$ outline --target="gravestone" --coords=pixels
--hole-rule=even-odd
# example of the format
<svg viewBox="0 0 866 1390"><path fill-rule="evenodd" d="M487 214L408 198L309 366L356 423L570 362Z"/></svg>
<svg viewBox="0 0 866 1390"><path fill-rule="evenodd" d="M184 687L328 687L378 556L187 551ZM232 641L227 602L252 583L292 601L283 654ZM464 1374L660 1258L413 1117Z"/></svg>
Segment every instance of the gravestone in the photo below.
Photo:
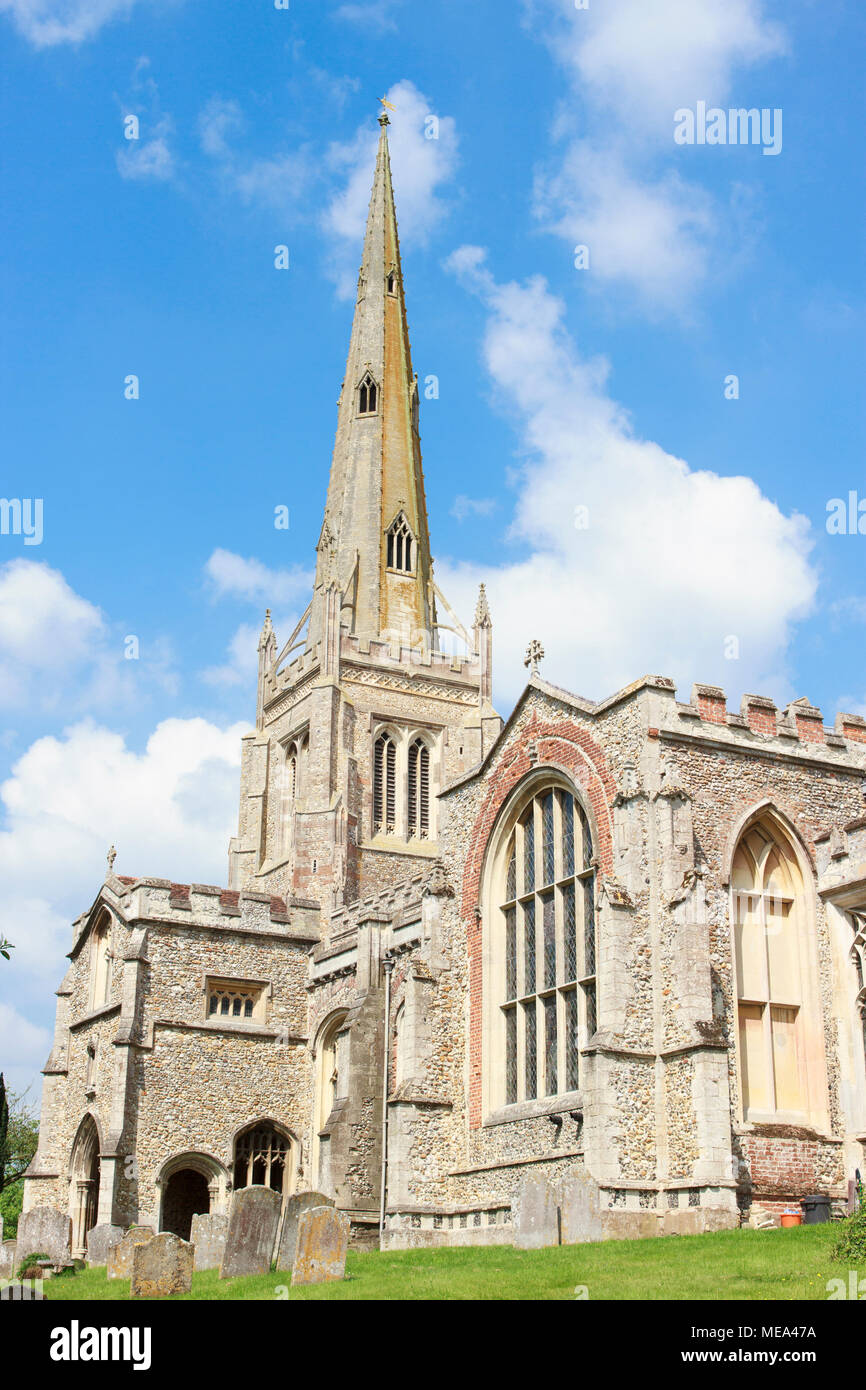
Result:
<svg viewBox="0 0 866 1390"><path fill-rule="evenodd" d="M562 1179L559 1190L560 1220L560 1236L562 1245L603 1240L604 1236L602 1221L599 1186L588 1173L575 1173Z"/></svg>
<svg viewBox="0 0 866 1390"><path fill-rule="evenodd" d="M560 1244L560 1223L558 1183L554 1178L529 1176L522 1180L519 1191L514 1243L517 1248L532 1249Z"/></svg>
<svg viewBox="0 0 866 1390"><path fill-rule="evenodd" d="M133 1248L131 1287L130 1292L133 1297L161 1297L190 1292L194 1265L194 1246L171 1233L164 1232L155 1236L145 1244L137 1244Z"/></svg>
<svg viewBox="0 0 866 1390"><path fill-rule="evenodd" d="M0 1278L10 1278L14 1275L16 1267L16 1256L17 1244L16 1240L5 1240L0 1247Z"/></svg>
<svg viewBox="0 0 866 1390"><path fill-rule="evenodd" d="M30 1210L19 1218L17 1242L23 1259L32 1254L44 1254L57 1263L68 1262L71 1257L71 1218L53 1207L38 1207Z"/></svg>
<svg viewBox="0 0 866 1390"><path fill-rule="evenodd" d="M286 1205L276 1264L279 1270L291 1271L293 1269L299 1220L302 1213L316 1207L333 1207L333 1200L317 1192L305 1192L296 1194L288 1198Z"/></svg>
<svg viewBox="0 0 866 1390"><path fill-rule="evenodd" d="M191 1235L190 1239L195 1251L195 1270L220 1268L225 1251L229 1221L228 1215L220 1213L195 1214L192 1219Z"/></svg>
<svg viewBox="0 0 866 1390"><path fill-rule="evenodd" d="M92 1266L101 1266L107 1264L109 1248L120 1241L126 1232L124 1227L107 1223L103 1223L93 1227L88 1233L86 1245L87 1253L87 1263Z"/></svg>
<svg viewBox="0 0 866 1390"><path fill-rule="evenodd" d="M131 1279L134 1251L138 1246L149 1243L155 1236L150 1226L133 1226L116 1242L107 1246L107 1279Z"/></svg>
<svg viewBox="0 0 866 1390"><path fill-rule="evenodd" d="M346 1214L328 1206L312 1208L302 1212L299 1218L291 1285L312 1284L344 1279L350 1222Z"/></svg>
<svg viewBox="0 0 866 1390"><path fill-rule="evenodd" d="M273 1255L280 1215L282 1199L280 1194L267 1187L255 1185L233 1192L225 1251L220 1269L220 1278L269 1273Z"/></svg>

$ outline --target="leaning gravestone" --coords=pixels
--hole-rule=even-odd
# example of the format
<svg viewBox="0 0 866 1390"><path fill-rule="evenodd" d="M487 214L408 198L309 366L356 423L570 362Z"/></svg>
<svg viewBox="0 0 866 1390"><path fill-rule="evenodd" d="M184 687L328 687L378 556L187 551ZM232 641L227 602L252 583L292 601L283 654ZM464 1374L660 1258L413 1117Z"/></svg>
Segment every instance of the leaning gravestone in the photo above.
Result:
<svg viewBox="0 0 866 1390"><path fill-rule="evenodd" d="M227 1215L219 1213L204 1213L193 1215L190 1240L195 1250L195 1270L220 1268L225 1251L229 1220Z"/></svg>
<svg viewBox="0 0 866 1390"><path fill-rule="evenodd" d="M561 1244L570 1244L603 1240L603 1232L599 1186L588 1173L575 1173L562 1179L559 1191L561 1218Z"/></svg>
<svg viewBox="0 0 866 1390"><path fill-rule="evenodd" d="M328 1206L309 1209L301 1213L298 1223L297 1238L291 1285L319 1283L344 1279L350 1222L346 1214Z"/></svg>
<svg viewBox="0 0 866 1390"><path fill-rule="evenodd" d="M517 1248L532 1249L560 1244L560 1221L558 1184L554 1178L531 1176L523 1179L519 1192L514 1244Z"/></svg>
<svg viewBox="0 0 866 1390"><path fill-rule="evenodd" d="M127 1279L131 1277L133 1264L134 1251L138 1246L149 1243L155 1236L150 1226L133 1226L124 1234L120 1240L108 1246L106 1274L108 1279Z"/></svg>
<svg viewBox="0 0 866 1390"><path fill-rule="evenodd" d="M38 1253L49 1257L56 1263L67 1263L71 1257L71 1220L69 1216L53 1208L42 1207L32 1209L21 1216L19 1220L17 1242L22 1258Z"/></svg>
<svg viewBox="0 0 866 1390"><path fill-rule="evenodd" d="M161 1297L190 1292L194 1265L194 1246L171 1233L164 1232L155 1236L145 1244L138 1244L133 1249L131 1287L130 1292L133 1297Z"/></svg>
<svg viewBox="0 0 866 1390"><path fill-rule="evenodd" d="M298 1230L298 1223L303 1212L318 1207L333 1207L333 1200L317 1192L302 1192L289 1197L286 1203L276 1265L279 1270L289 1271L293 1269Z"/></svg>
<svg viewBox="0 0 866 1390"><path fill-rule="evenodd" d="M17 1242L14 1240L8 1240L3 1242L0 1248L0 1278L9 1278L13 1277L16 1267L16 1258Z"/></svg>
<svg viewBox="0 0 866 1390"><path fill-rule="evenodd" d="M86 1248L87 1252L87 1263L92 1266L102 1266L107 1264L109 1248L119 1242L125 1234L125 1227L108 1223L102 1223L91 1228L87 1236Z"/></svg>
<svg viewBox="0 0 866 1390"><path fill-rule="evenodd" d="M269 1273L279 1222L282 1200L280 1194L267 1187L255 1185L233 1192L225 1251L220 1270L220 1278Z"/></svg>

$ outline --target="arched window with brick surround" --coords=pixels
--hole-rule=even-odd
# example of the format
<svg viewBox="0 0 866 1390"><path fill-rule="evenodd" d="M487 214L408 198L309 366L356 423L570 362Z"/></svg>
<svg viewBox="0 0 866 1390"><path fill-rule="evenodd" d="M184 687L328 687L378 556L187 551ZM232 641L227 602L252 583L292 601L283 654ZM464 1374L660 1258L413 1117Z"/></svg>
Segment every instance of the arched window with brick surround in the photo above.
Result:
<svg viewBox="0 0 866 1390"><path fill-rule="evenodd" d="M740 837L732 862L731 893L739 1082L742 1117L746 1122L816 1122L816 1112L823 1111L820 1076L823 1068L824 1045L821 1013L815 989L815 946L803 869L791 839L774 815L766 813L750 823Z"/></svg>
<svg viewBox="0 0 866 1390"><path fill-rule="evenodd" d="M486 911L485 981L489 977L491 1006L485 1020L486 1090L490 1108L544 1100L580 1090L580 1047L587 1044L597 1028L595 872L593 838L587 814L573 787L552 780L546 785L535 780L530 791L512 803L494 837L494 860L485 880Z"/></svg>

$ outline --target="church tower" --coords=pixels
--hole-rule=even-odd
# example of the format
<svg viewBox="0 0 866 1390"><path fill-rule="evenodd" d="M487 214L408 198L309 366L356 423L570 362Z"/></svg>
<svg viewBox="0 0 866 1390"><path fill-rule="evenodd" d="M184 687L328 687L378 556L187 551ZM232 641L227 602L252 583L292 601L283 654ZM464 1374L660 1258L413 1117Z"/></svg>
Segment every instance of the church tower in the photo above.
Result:
<svg viewBox="0 0 866 1390"><path fill-rule="evenodd" d="M438 792L481 759L502 728L491 702L492 627L483 589L471 634L449 608L434 581L422 468L417 377L413 373L387 133L388 117L383 113L345 376L339 400L337 428L311 601L289 640L280 648L268 613L260 639L256 730L244 738L239 833L230 846L230 886L315 901L328 911L391 884L438 855ZM440 652L437 599L467 650L459 657Z"/></svg>

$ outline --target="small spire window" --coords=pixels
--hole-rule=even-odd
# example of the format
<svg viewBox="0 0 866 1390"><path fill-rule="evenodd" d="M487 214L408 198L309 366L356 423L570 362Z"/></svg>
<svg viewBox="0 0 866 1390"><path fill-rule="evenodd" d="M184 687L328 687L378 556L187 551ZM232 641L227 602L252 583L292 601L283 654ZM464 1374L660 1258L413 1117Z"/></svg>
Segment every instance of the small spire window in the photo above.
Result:
<svg viewBox="0 0 866 1390"><path fill-rule="evenodd" d="M397 279L396 275L393 271L388 274L387 281L387 293L390 295L396 295L397 291Z"/></svg>
<svg viewBox="0 0 866 1390"><path fill-rule="evenodd" d="M359 388L359 415L373 415L377 413L378 403L378 386L369 371L363 378Z"/></svg>
<svg viewBox="0 0 866 1390"><path fill-rule="evenodd" d="M387 568L409 574L413 573L414 549L414 538L404 515L400 513L395 519L387 533Z"/></svg>

